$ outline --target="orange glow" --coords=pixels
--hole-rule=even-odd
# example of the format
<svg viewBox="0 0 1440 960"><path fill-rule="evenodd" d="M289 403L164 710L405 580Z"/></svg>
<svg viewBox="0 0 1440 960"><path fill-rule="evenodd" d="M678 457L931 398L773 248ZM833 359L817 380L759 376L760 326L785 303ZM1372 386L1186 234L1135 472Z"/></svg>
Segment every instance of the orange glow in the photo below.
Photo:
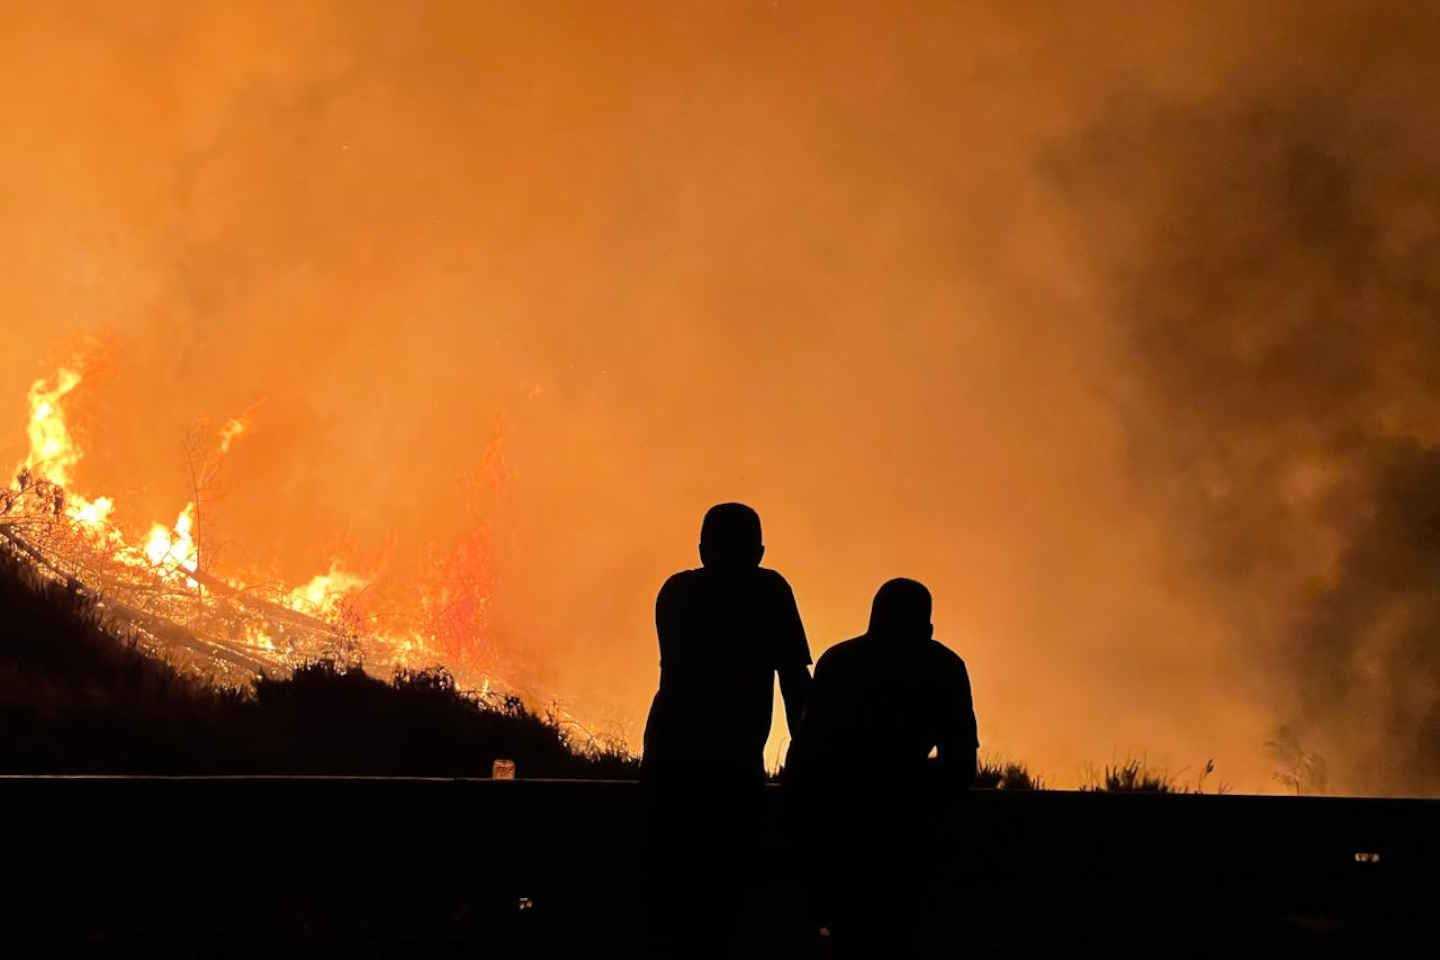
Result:
<svg viewBox="0 0 1440 960"><path fill-rule="evenodd" d="M4 520L58 556L87 557L135 613L180 618L212 645L275 665L355 644L373 672L443 661L468 688L513 691L637 743L658 674L653 601L666 576L694 564L702 511L725 499L751 502L765 522L766 560L792 583L814 654L863 630L873 591L894 575L924 580L935 596L935 634L968 661L983 744L1063 786L1130 754L1177 772L1206 762L1237 791L1278 791L1275 727L1292 725L1303 755L1323 755L1335 790L1401 792L1440 702L1440 605L1410 578L1440 564L1420 534L1431 453L1439 446L1439 146L1425 90L1440 89L1434 6L1398 0L1040 4L747 3L688 5L521 4L134 0L121 16L77 16L69 4L18 4L0 34L0 100L12 138L0 155L4 197L0 462L28 470L33 484ZM788 735L778 714L766 761L779 760Z"/></svg>

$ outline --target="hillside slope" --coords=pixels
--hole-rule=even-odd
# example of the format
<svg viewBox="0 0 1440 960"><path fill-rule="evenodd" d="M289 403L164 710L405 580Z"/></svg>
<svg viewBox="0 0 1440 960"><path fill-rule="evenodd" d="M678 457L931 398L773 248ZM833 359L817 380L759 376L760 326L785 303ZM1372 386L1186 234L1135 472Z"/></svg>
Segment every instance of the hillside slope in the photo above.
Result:
<svg viewBox="0 0 1440 960"><path fill-rule="evenodd" d="M517 700L483 703L456 690L449 675L440 670L399 673L387 683L358 670L321 662L297 670L292 678L259 680L253 691L224 690L147 655L136 644L108 628L92 602L33 575L25 562L0 551L0 773L291 774L489 776L495 758L513 759L521 777L632 778L637 761L618 751L577 748L558 726L528 712Z"/></svg>

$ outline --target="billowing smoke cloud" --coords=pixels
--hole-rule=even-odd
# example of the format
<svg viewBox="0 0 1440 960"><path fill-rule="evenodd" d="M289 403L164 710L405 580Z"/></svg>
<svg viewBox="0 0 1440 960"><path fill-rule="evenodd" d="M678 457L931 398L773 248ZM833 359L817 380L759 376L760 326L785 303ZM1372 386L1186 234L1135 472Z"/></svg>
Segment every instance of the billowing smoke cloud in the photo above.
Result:
<svg viewBox="0 0 1440 960"><path fill-rule="evenodd" d="M1279 789L1265 744L1281 725L1328 762L1331 789L1416 790L1435 688L1426 510L1436 420L1436 127L1428 123L1437 17L1417 4L1311 0L1277 4L967 4L929 14L866 3L673 5L618 18L603 5L341 2L244 5L150 0L118 12L83 2L28 5L0 32L0 100L11 136L0 156L0 306L5 312L0 463L22 458L25 390L82 348L92 359L73 406L81 490L115 496L121 524L171 518L188 497L180 447L190 422L248 415L205 524L216 562L302 582L338 557L383 588L460 557L486 591L484 649L583 715L638 727L657 676L651 602L666 574L693 562L700 513L715 500L750 500L766 521L768 556L792 581L816 651L863 628L870 593L891 575L918 576L935 591L937 632L970 662L985 747L1026 759L1059 784L1132 751L1176 772L1211 758L1236 789Z"/></svg>
<svg viewBox="0 0 1440 960"><path fill-rule="evenodd" d="M1118 103L1088 132L1051 155L1056 182L1097 236L1101 302L1132 357L1116 390L1116 410L1127 427L1135 502L1158 513L1170 583L1233 633L1232 663L1246 665L1293 741L1329 760L1330 788L1364 792L1423 792L1440 786L1440 420L1440 138L1410 94L1440 81L1431 57L1415 61L1363 32L1322 86L1271 68L1257 77L1234 78L1215 96L1188 101L1133 97Z"/></svg>

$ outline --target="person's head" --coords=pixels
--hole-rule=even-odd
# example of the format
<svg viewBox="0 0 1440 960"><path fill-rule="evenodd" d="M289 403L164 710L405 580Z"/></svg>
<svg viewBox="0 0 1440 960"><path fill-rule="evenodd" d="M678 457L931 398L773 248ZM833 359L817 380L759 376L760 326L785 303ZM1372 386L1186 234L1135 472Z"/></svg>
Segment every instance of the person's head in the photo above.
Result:
<svg viewBox="0 0 1440 960"><path fill-rule="evenodd" d="M933 635L931 594L925 586L917 581L904 578L896 578L885 582L874 596L868 633L905 640L914 639L919 640L930 639Z"/></svg>
<svg viewBox="0 0 1440 960"><path fill-rule="evenodd" d="M757 513L749 506L739 503L723 503L711 507L706 513L702 526L699 548L702 563L706 568L733 569L758 566L764 554L760 521Z"/></svg>

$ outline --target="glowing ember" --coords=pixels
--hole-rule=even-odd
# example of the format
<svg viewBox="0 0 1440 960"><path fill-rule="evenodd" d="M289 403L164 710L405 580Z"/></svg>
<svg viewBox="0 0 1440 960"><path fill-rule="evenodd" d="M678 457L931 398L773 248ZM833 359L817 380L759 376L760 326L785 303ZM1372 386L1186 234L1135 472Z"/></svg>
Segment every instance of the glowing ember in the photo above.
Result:
<svg viewBox="0 0 1440 960"><path fill-rule="evenodd" d="M246 430L243 420L231 418L221 430L219 450L222 455L228 453L234 440Z"/></svg>
<svg viewBox="0 0 1440 960"><path fill-rule="evenodd" d="M259 625L247 624L245 628L245 640L247 644L269 653L277 653L277 648L271 636Z"/></svg>

